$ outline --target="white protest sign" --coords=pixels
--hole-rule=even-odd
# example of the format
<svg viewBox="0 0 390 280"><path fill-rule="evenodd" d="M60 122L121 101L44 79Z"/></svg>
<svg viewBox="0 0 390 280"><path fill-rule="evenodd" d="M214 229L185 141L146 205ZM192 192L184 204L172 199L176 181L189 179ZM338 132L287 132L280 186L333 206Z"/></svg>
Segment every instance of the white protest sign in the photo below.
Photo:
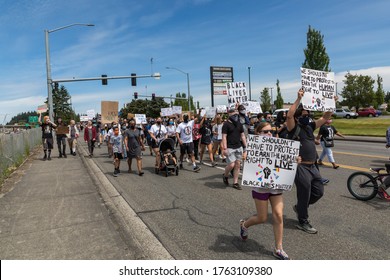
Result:
<svg viewBox="0 0 390 280"><path fill-rule="evenodd" d="M95 116L95 110L93 109L89 110L87 110L86 113L88 117L89 120L92 120Z"/></svg>
<svg viewBox="0 0 390 280"><path fill-rule="evenodd" d="M147 122L146 115L144 114L135 114L135 120L136 124L146 124Z"/></svg>
<svg viewBox="0 0 390 280"><path fill-rule="evenodd" d="M199 114L202 118L206 113L206 109L201 109Z"/></svg>
<svg viewBox="0 0 390 280"><path fill-rule="evenodd" d="M171 116L173 113L173 111L171 107L167 107L169 108L161 108L161 116Z"/></svg>
<svg viewBox="0 0 390 280"><path fill-rule="evenodd" d="M173 114L178 114L178 115L182 114L182 106L172 106L172 110Z"/></svg>
<svg viewBox="0 0 390 280"><path fill-rule="evenodd" d="M247 140L247 158L244 165L242 180L242 185L245 186L267 189L274 189L291 190L293 185L297 167L297 159L299 152L300 142L288 139L272 137L267 137L249 134Z"/></svg>
<svg viewBox="0 0 390 280"><path fill-rule="evenodd" d="M87 122L89 120L87 115L81 115L80 117L80 121L83 122Z"/></svg>
<svg viewBox="0 0 390 280"><path fill-rule="evenodd" d="M216 108L212 107L207 107L205 108L206 112L205 113L207 118L214 118L216 114Z"/></svg>
<svg viewBox="0 0 390 280"><path fill-rule="evenodd" d="M48 108L47 104L44 104L37 107L37 112L39 113L43 113L47 111L48 109Z"/></svg>
<svg viewBox="0 0 390 280"><path fill-rule="evenodd" d="M216 108L217 113L226 113L227 111L227 106L225 105L217 105Z"/></svg>
<svg viewBox="0 0 390 280"><path fill-rule="evenodd" d="M248 95L246 89L246 83L244 82L233 82L229 83L226 83L228 102L229 104L242 103L249 101Z"/></svg>
<svg viewBox="0 0 390 280"><path fill-rule="evenodd" d="M262 108L261 110L260 102L254 101L248 101L243 103L244 107L245 106L247 112L258 114L258 113L262 113Z"/></svg>
<svg viewBox="0 0 390 280"><path fill-rule="evenodd" d="M302 99L303 108L307 110L320 111L334 111L336 107L334 97L336 93L335 88L334 73L301 68L301 83L305 93Z"/></svg>

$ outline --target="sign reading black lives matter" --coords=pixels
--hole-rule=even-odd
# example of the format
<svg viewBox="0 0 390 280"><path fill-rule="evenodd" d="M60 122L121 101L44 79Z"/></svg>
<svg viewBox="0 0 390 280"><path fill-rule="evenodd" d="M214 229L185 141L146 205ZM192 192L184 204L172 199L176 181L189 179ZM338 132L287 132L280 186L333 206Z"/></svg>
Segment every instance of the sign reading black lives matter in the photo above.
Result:
<svg viewBox="0 0 390 280"><path fill-rule="evenodd" d="M229 83L226 83L226 87L228 95L228 104L235 104L237 103L242 104L248 101L250 101L249 100L246 88L246 83L244 82L233 82Z"/></svg>
<svg viewBox="0 0 390 280"><path fill-rule="evenodd" d="M304 68L301 68L301 83L305 93L302 99L303 108L307 110L320 111L333 111L335 108L335 102L334 97L336 93L335 89L334 74L333 72L329 72L313 70Z"/></svg>
<svg viewBox="0 0 390 280"><path fill-rule="evenodd" d="M293 185L297 167L297 158L299 154L299 150L300 142L282 138L266 137L258 135L250 135L249 133L247 140L247 158L244 165L242 180L242 186L246 186L267 189L274 189L291 190Z"/></svg>

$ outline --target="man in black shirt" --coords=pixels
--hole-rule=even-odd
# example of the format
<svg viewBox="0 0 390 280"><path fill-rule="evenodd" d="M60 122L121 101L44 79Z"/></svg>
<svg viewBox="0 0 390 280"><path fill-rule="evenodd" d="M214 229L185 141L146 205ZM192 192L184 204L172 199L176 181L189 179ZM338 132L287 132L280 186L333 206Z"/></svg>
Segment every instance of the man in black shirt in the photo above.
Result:
<svg viewBox="0 0 390 280"><path fill-rule="evenodd" d="M223 150L223 154L227 157L227 161L228 165L226 166L225 171L223 175L223 182L227 185L229 185L228 180L229 173L233 168L233 181L234 179L233 187L241 191L241 187L238 183L238 179L241 161L246 159L246 138L244 133L244 129L239 119L238 111L234 109L229 109L229 119L223 124L222 131L222 141L221 146Z"/></svg>
<svg viewBox="0 0 390 280"><path fill-rule="evenodd" d="M43 160L51 160L51 151L53 148L53 135L52 133L53 129L57 127L54 123L52 123L49 117L50 116L45 116L43 122L41 122L41 114L40 112L38 122L42 129L42 140L44 152L44 156Z"/></svg>
<svg viewBox="0 0 390 280"><path fill-rule="evenodd" d="M299 155L302 159L301 163L298 165L295 179L295 183L297 190L297 203L293 208L297 215L299 223L297 225L298 228L308 233L314 234L318 231L309 223L308 206L316 202L323 196L324 188L320 173L316 165L317 157L318 159L315 143L314 130L322 126L327 120L331 118L332 112L325 112L321 118L312 122L309 116L309 111L305 110L300 103L305 91L301 89L298 92L298 98L290 108L287 114L287 129L290 135L294 135L294 131L300 126L300 130L295 140L300 141L300 150Z"/></svg>

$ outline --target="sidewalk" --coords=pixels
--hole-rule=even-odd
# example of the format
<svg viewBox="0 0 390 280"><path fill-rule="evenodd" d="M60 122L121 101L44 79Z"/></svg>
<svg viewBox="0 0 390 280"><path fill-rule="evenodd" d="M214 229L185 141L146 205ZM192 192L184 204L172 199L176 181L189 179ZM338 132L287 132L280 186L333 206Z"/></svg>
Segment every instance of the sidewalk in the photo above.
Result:
<svg viewBox="0 0 390 280"><path fill-rule="evenodd" d="M129 243L120 233L118 225L114 224L83 161L80 155L74 156L68 155L68 158L58 158L58 150L54 148L51 161L42 161L43 153L42 149L37 150L4 184L0 198L0 259L116 259L140 259L139 251L129 247Z"/></svg>

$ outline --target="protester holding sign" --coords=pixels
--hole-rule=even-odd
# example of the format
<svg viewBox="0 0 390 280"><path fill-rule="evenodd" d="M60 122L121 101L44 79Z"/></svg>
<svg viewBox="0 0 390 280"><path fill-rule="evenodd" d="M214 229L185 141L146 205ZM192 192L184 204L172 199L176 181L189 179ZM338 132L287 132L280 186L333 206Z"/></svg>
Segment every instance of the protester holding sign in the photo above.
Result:
<svg viewBox="0 0 390 280"><path fill-rule="evenodd" d="M167 138L167 132L166 128L162 123L162 118L158 117L155 124L150 127L152 128L148 131L152 139L152 148L156 155L155 168L156 173L158 173L159 166L161 161L160 157L159 146L160 141L166 138Z"/></svg>
<svg viewBox="0 0 390 280"><path fill-rule="evenodd" d="M282 189L273 189L257 187L252 188L252 196L254 200L257 212L257 214L245 220L240 220L240 235L242 240L246 240L248 237L248 228L255 225L267 222L268 212L268 200L270 201L272 209L273 223L273 227L275 242L275 247L272 254L277 258L283 260L289 260L287 253L283 249L282 243L283 235L283 207L284 207L282 194L284 190ZM254 134L266 137L272 137L272 128L269 122L262 122L257 127Z"/></svg>
<svg viewBox="0 0 390 280"><path fill-rule="evenodd" d="M297 214L299 223L297 224L297 228L309 233L313 234L317 233L317 229L311 226L308 219L308 206L318 201L323 195L324 191L324 187L322 182L320 173L316 165L316 163L318 156L316 151L314 131L317 128L321 127L327 120L331 118L332 111L324 112L322 118L312 122L309 116L309 111L304 109L300 104L304 94L304 90L300 89L296 100L290 108L287 114L287 129L290 135L294 135L294 134L298 128L297 139L301 144L299 155L301 156L302 162L298 166L295 179L295 183L297 190L297 203L293 208Z"/></svg>

